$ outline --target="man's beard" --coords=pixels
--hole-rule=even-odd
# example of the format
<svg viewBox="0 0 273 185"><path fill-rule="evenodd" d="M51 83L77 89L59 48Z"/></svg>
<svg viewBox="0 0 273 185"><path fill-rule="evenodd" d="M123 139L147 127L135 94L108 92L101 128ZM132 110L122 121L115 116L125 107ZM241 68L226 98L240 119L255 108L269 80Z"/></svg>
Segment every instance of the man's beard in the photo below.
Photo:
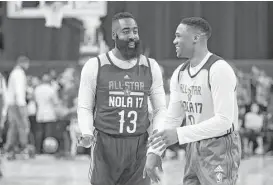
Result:
<svg viewBox="0 0 273 185"><path fill-rule="evenodd" d="M116 38L116 46L119 50L123 57L127 60L138 57L139 56L141 52L140 42L141 41L132 39L126 40L122 40L118 38L118 35ZM135 43L135 47L134 48L130 48L129 45L130 42L134 42Z"/></svg>

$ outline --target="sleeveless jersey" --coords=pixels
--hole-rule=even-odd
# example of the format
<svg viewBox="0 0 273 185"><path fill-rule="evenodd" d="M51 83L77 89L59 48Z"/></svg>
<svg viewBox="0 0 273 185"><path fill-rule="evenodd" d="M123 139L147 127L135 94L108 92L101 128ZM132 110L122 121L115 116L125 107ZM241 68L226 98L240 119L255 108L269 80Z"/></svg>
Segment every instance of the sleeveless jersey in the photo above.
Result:
<svg viewBox="0 0 273 185"><path fill-rule="evenodd" d="M95 115L94 127L102 132L113 135L124 136L133 136L140 135L146 132L150 124L148 117L148 97L150 93L150 89L152 84L152 77L149 59L142 55L139 57L135 66L129 69L122 69L115 65L111 60L108 53L98 56L99 68L97 80Z"/></svg>
<svg viewBox="0 0 273 185"><path fill-rule="evenodd" d="M185 62L180 69L178 76L179 87L180 87L183 105L186 117L186 124L188 125L193 124L197 124L201 122L209 119L214 116L214 109L209 77L210 76L209 71L211 66L216 62L223 59L213 54L209 58L208 60L196 74L192 76L189 71L190 63L189 61ZM238 114L237 99L236 94L234 98L235 103L234 114L234 120L232 126L232 128L221 134L219 136L232 132L234 130L234 126L237 127L238 125Z"/></svg>

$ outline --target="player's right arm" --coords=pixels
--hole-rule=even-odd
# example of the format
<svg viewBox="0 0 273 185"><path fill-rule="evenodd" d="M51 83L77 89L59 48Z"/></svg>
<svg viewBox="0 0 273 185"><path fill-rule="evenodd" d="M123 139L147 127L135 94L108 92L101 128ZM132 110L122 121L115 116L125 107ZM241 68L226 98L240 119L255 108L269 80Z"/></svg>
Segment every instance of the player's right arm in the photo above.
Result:
<svg viewBox="0 0 273 185"><path fill-rule="evenodd" d="M170 83L170 100L167 113L167 117L164 125L165 125L164 129L168 129L180 127L185 116L185 111L184 111L181 97L181 91L178 78L179 76L179 72L182 65L180 65L174 72L171 78Z"/></svg>
<svg viewBox="0 0 273 185"><path fill-rule="evenodd" d="M180 127L184 118L185 115L182 103L181 95L181 91L179 85L178 77L181 66L181 64L174 72L171 78L170 83L170 98L169 105L167 111L167 115L166 117L163 126L158 130L161 131L167 129L172 129ZM161 156L164 151L164 150L157 149L153 149L151 146L148 151L148 153L151 152Z"/></svg>
<svg viewBox="0 0 273 185"><path fill-rule="evenodd" d="M180 89L178 79L178 77L181 66L179 66L174 72L171 79L170 84L170 100L167 112L167 117L163 120L163 124L158 123L162 125L157 125L158 131L161 131L167 129L174 129L176 133L176 128L181 126L183 118L184 118L184 110L182 106L182 102ZM155 172L156 167L157 168L162 171L162 164L160 156L161 156L164 151L165 146L157 148L152 148L154 147L150 146L147 153L148 153L146 162L145 167L143 173L143 178L145 178L146 174L150 177L152 181L156 182L160 181L158 176Z"/></svg>
<svg viewBox="0 0 273 185"><path fill-rule="evenodd" d="M78 96L78 109L77 107L78 122L80 130L83 136L93 136L93 125L94 119L93 112L95 104L95 98L97 82L98 67L98 59L96 58L92 58L86 62L83 67L81 72L81 76L79 89Z"/></svg>

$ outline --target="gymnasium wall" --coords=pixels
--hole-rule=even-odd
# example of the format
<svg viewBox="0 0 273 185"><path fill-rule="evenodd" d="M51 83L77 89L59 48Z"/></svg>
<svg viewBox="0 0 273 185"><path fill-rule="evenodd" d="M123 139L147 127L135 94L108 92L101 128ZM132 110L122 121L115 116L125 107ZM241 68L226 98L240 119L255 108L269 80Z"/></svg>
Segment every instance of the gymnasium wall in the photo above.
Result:
<svg viewBox="0 0 273 185"><path fill-rule="evenodd" d="M44 72L48 72L51 69L55 69L58 73L62 72L65 68L70 67L75 67L81 70L81 66L80 65L79 66L77 61L45 61L31 60L30 70L29 68L28 73L28 74L38 76L42 75ZM252 66L256 66L260 69L265 71L267 75L272 77L273 79L273 60L267 60L254 59L250 60L227 60L230 64L236 66L234 67L247 73L251 71ZM168 78L172 75L173 71L184 61L180 60L158 60L158 63L163 66L165 70L166 76ZM15 63L15 61L5 60L7 61L2 61L0 64L0 72L7 71L11 70L13 66Z"/></svg>
<svg viewBox="0 0 273 185"><path fill-rule="evenodd" d="M125 11L131 12L136 18L139 25L141 38L145 46L150 48L151 56L159 60L176 59L175 49L173 44L174 34L178 24L184 17L199 16L204 17L211 24L213 31L211 39L209 41L209 48L215 53L227 59L266 59L273 58L273 26L272 22L273 12L273 2L239 2L235 1L223 2L189 2L185 1L181 2L172 1L152 2L133 2L124 1L120 2L108 2L108 15L103 25L106 35L106 39L110 46L112 44L111 35L111 18L116 12Z"/></svg>
<svg viewBox="0 0 273 185"><path fill-rule="evenodd" d="M203 17L209 21L213 29L213 35L209 42L209 48L215 53L227 59L273 59L273 26L272 22L273 12L273 2L238 2L234 1L224 2L175 2L171 1L155 2L142 2L126 1L112 2L112 1L107 4L108 14L104 20L102 27L107 42L110 47L113 43L111 39L111 19L114 14L121 11L130 11L136 18L139 25L141 38L145 46L150 49L150 56L159 60L176 59L175 50L172 43L176 28L182 18L192 16L199 16ZM81 38L81 23L76 24L80 26L71 26L71 24L65 24L61 30L53 30L44 27L44 19L10 19L4 16L2 26L5 46L3 54L5 59L13 60L21 54L27 54L32 60L76 60L80 58L78 49Z"/></svg>

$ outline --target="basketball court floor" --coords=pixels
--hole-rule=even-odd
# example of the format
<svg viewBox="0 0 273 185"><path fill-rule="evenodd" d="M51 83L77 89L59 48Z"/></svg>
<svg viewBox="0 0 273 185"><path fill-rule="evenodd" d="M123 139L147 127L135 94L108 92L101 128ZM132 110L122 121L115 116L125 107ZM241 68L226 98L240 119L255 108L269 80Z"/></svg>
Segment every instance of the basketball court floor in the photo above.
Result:
<svg viewBox="0 0 273 185"><path fill-rule="evenodd" d="M0 185L90 185L87 176L89 165L89 159L85 156L72 160L58 160L50 156L37 156L35 159L11 161L4 161L3 165L4 177L0 181ZM267 157L257 156L242 161L239 178L237 185L273 185L273 157ZM164 161L163 165L164 173L162 176L162 185L182 185L183 170L185 162L183 158L175 161L168 160Z"/></svg>

